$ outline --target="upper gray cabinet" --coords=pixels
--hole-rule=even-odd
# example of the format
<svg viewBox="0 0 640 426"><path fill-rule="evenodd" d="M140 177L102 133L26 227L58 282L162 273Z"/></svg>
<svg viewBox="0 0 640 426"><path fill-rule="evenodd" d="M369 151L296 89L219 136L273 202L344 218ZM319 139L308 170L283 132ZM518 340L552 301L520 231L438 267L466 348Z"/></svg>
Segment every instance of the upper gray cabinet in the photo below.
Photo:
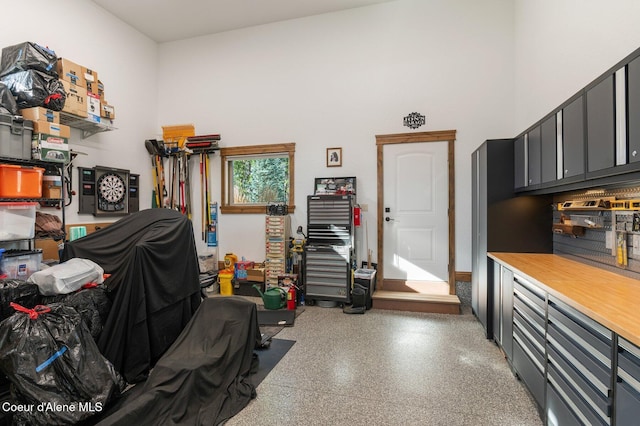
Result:
<svg viewBox="0 0 640 426"><path fill-rule="evenodd" d="M579 96L562 109L562 156L563 160L562 169L562 178L567 178L584 175L584 116L583 97Z"/></svg>
<svg viewBox="0 0 640 426"><path fill-rule="evenodd" d="M627 69L627 111L628 153L628 163L635 163L640 161L640 57L629 62Z"/></svg>
<svg viewBox="0 0 640 426"><path fill-rule="evenodd" d="M527 185L530 186L539 185L541 182L541 172L542 168L541 163L542 160L541 155L541 133L540 126L536 126L527 133L527 164L528 176Z"/></svg>
<svg viewBox="0 0 640 426"><path fill-rule="evenodd" d="M557 179L558 162L557 153L558 142L557 125L557 118L555 114L542 121L540 128L541 158L541 183L546 183L551 182Z"/></svg>
<svg viewBox="0 0 640 426"><path fill-rule="evenodd" d="M615 116L614 75L608 75L596 84L586 90L587 155L588 173L594 172L614 167L616 165L615 160L616 149L615 140L616 135L615 126Z"/></svg>

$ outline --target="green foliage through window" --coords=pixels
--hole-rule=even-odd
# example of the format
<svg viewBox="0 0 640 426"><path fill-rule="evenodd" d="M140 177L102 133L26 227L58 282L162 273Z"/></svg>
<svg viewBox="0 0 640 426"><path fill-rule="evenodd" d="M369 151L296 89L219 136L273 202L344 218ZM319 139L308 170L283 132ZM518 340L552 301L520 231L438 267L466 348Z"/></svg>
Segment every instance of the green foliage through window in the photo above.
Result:
<svg viewBox="0 0 640 426"><path fill-rule="evenodd" d="M231 204L265 204L273 202L288 203L290 186L289 171L289 158L286 154L281 157L270 156L263 158L257 157L245 159L229 160L229 166L232 173L233 200Z"/></svg>

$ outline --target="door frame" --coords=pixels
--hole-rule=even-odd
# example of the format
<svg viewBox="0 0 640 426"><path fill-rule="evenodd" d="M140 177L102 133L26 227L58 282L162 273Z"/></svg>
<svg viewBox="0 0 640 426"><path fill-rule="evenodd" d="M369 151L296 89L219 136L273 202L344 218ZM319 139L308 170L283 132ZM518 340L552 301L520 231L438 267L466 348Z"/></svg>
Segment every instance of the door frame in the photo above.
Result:
<svg viewBox="0 0 640 426"><path fill-rule="evenodd" d="M429 142L447 142L448 152L448 217L449 247L448 260L449 294L456 294L455 283L455 166L454 144L457 130L437 131L376 135L377 157L377 251L378 255L377 278L377 288L383 289L384 279L384 272L383 268L384 260L384 228L384 150L384 145Z"/></svg>

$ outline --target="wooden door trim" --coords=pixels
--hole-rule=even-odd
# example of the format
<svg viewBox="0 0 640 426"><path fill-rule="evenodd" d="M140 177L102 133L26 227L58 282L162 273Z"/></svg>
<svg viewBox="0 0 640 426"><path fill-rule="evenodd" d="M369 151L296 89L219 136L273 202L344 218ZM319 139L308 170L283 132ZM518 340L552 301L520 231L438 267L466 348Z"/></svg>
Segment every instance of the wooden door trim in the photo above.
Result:
<svg viewBox="0 0 640 426"><path fill-rule="evenodd" d="M449 259L448 267L449 289L450 294L456 294L455 285L455 165L454 144L457 130L438 131L376 135L377 157L377 247L378 258L377 288L383 289L384 265L383 239L384 211L384 179L383 170L384 160L383 149L384 145L429 142L447 142L448 150L448 191L449 251L448 255Z"/></svg>

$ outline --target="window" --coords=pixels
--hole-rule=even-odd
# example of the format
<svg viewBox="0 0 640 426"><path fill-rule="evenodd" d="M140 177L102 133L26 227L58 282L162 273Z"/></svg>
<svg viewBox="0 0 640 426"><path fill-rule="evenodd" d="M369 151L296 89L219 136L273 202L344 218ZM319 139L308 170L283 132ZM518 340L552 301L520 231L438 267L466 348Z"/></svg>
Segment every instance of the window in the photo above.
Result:
<svg viewBox="0 0 640 426"><path fill-rule="evenodd" d="M283 203L287 205L290 213L294 211L294 163L295 143L282 144L260 145L240 147L221 148L222 190L222 198L221 213L265 213L265 206L271 203Z"/></svg>

